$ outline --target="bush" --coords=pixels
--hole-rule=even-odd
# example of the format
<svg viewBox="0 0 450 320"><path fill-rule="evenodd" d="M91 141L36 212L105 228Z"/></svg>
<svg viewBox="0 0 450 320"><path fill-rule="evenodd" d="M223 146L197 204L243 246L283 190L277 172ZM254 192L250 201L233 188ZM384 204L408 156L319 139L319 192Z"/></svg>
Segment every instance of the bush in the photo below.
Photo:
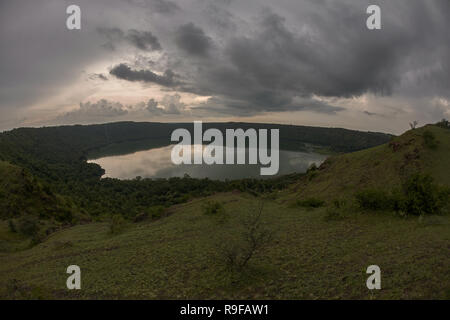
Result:
<svg viewBox="0 0 450 320"><path fill-rule="evenodd" d="M443 119L435 125L437 125L437 126L442 128L449 129L450 127L450 122L444 118L445 119Z"/></svg>
<svg viewBox="0 0 450 320"><path fill-rule="evenodd" d="M304 200L297 200L296 205L297 203L297 206L309 208L317 208L321 207L325 205L325 202L322 200L314 198L308 198Z"/></svg>
<svg viewBox="0 0 450 320"><path fill-rule="evenodd" d="M400 190L394 190L389 193L383 190L373 189L369 189L358 192L355 196L359 207L363 209L376 210L392 210L404 214L416 215L431 214L437 214L441 213L443 208L448 204L449 191L440 187L433 183L433 178L428 175L415 174L405 182Z"/></svg>
<svg viewBox="0 0 450 320"><path fill-rule="evenodd" d="M165 212L165 207L161 206L152 206L154 207L150 207L147 211L144 211L140 213L135 216L133 221L137 223L140 222L147 220L149 218L153 219L151 220L156 220L161 218Z"/></svg>
<svg viewBox="0 0 450 320"><path fill-rule="evenodd" d="M438 141L435 136L431 131L427 130L423 133L422 138L423 136L425 146L431 149L433 149L437 148L438 145Z"/></svg>
<svg viewBox="0 0 450 320"><path fill-rule="evenodd" d="M155 219L160 219L164 214L166 210L165 207L161 206L155 206L150 208L150 214L151 218L157 220Z"/></svg>
<svg viewBox="0 0 450 320"><path fill-rule="evenodd" d="M318 170L317 165L314 163L312 163L307 170L307 174L308 173Z"/></svg>
<svg viewBox="0 0 450 320"><path fill-rule="evenodd" d="M126 223L125 219L120 215L118 214L112 216L109 228L110 234L118 234L122 232L124 230Z"/></svg>
<svg viewBox="0 0 450 320"><path fill-rule="evenodd" d="M336 199L333 201L333 205L326 210L325 219L327 221L337 220L341 220L348 216L349 211L350 209L348 206L346 201L341 199Z"/></svg>
<svg viewBox="0 0 450 320"><path fill-rule="evenodd" d="M44 239L45 238L44 235L40 233L36 233L36 234L32 236L31 241L31 246L36 245L42 242Z"/></svg>
<svg viewBox="0 0 450 320"><path fill-rule="evenodd" d="M344 199L336 199L334 200L333 201L333 206L338 209L341 209L346 207L347 205L347 201Z"/></svg>
<svg viewBox="0 0 450 320"><path fill-rule="evenodd" d="M367 189L359 192L355 195L358 206L363 209L374 210L392 210L394 207L394 201L393 197L384 190L372 189Z"/></svg>
<svg viewBox="0 0 450 320"><path fill-rule="evenodd" d="M344 218L344 216L342 213L342 211L336 208L333 207L331 208L326 209L325 220L328 221L340 220Z"/></svg>
<svg viewBox="0 0 450 320"><path fill-rule="evenodd" d="M213 215L217 214L225 212L224 211L224 209L223 204L217 201L207 201L203 206L203 213L207 215Z"/></svg>
<svg viewBox="0 0 450 320"><path fill-rule="evenodd" d="M264 204L262 200L259 207L255 210L248 213L241 217L240 233L232 239L223 239L219 245L222 255L229 270L240 272L247 266L250 260L272 242L273 238L273 232L267 228L267 224L263 218L263 208Z"/></svg>
<svg viewBox="0 0 450 320"><path fill-rule="evenodd" d="M136 223L144 221L148 218L148 213L146 212L142 212L140 213L135 216L133 221Z"/></svg>
<svg viewBox="0 0 450 320"><path fill-rule="evenodd" d="M23 217L19 219L17 229L20 233L26 236L34 237L38 234L39 230L39 227L37 218L30 216L23 216Z"/></svg>
<svg viewBox="0 0 450 320"><path fill-rule="evenodd" d="M15 225L13 220L8 220L8 224L9 230L13 233L17 233L17 229Z"/></svg>
<svg viewBox="0 0 450 320"><path fill-rule="evenodd" d="M444 207L448 204L448 199L449 195L447 190L441 189L440 187L433 183L433 178L428 175L416 174L409 178L403 186L404 199L402 201L399 206L402 210L408 214L416 215L431 214L439 214Z"/></svg>

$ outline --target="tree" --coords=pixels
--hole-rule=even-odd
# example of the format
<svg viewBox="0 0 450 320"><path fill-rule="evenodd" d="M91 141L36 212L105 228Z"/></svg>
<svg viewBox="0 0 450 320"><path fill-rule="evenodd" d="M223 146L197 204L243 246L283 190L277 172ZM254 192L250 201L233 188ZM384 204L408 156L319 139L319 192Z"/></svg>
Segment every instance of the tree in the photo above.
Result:
<svg viewBox="0 0 450 320"><path fill-rule="evenodd" d="M417 127L418 123L418 121L414 120L414 121L409 123L409 124L411 128L411 129L415 129Z"/></svg>
<svg viewBox="0 0 450 320"><path fill-rule="evenodd" d="M247 265L251 259L272 241L273 237L273 232L266 228L263 222L263 214L264 202L262 199L257 209L244 216L241 223L242 228L236 242L229 244L231 243L225 241L222 243L228 243L222 247L223 252L227 266L231 269L237 271L242 271Z"/></svg>

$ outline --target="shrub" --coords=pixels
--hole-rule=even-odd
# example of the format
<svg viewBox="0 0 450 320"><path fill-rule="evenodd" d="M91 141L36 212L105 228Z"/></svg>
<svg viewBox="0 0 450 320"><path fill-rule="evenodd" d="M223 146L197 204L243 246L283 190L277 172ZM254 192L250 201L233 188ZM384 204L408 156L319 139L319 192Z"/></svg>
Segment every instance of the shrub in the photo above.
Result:
<svg viewBox="0 0 450 320"><path fill-rule="evenodd" d="M304 200L297 200L296 205L297 203L297 206L309 208L317 208L321 207L325 205L325 202L322 200L314 198L308 198Z"/></svg>
<svg viewBox="0 0 450 320"><path fill-rule="evenodd" d="M242 217L240 233L237 237L230 241L221 241L220 245L221 253L225 260L226 266L232 271L242 271L253 257L259 253L264 248L272 242L273 236L273 232L266 228L263 217L263 201L262 201L257 209L246 214Z"/></svg>
<svg viewBox="0 0 450 320"><path fill-rule="evenodd" d="M347 204L346 200L342 199L337 199L333 200L333 206L338 209L342 209L342 208L346 207Z"/></svg>
<svg viewBox="0 0 450 320"><path fill-rule="evenodd" d="M449 129L450 127L450 122L444 118L445 119L443 119L435 125L437 125L437 126L442 128Z"/></svg>
<svg viewBox="0 0 450 320"><path fill-rule="evenodd" d="M423 133L422 138L423 136L425 146L431 149L433 149L437 148L438 145L438 141L435 136L431 131L427 130Z"/></svg>
<svg viewBox="0 0 450 320"><path fill-rule="evenodd" d="M383 190L373 189L367 189L359 192L355 195L358 206L363 209L374 210L392 210L394 207L394 199L387 192Z"/></svg>
<svg viewBox="0 0 450 320"><path fill-rule="evenodd" d="M31 241L31 246L36 245L42 242L44 239L45 238L43 234L39 233L36 233L36 234L32 236Z"/></svg>
<svg viewBox="0 0 450 320"><path fill-rule="evenodd" d="M326 210L325 219L326 221L339 220L343 219L347 216L350 209L349 208L346 201L342 199L336 199L334 200L333 201L333 205Z"/></svg>
<svg viewBox="0 0 450 320"><path fill-rule="evenodd" d="M17 229L15 225L13 220L8 220L8 224L9 230L13 233L17 233Z"/></svg>
<svg viewBox="0 0 450 320"><path fill-rule="evenodd" d="M308 173L318 170L317 165L314 163L312 163L307 170L307 174Z"/></svg>
<svg viewBox="0 0 450 320"><path fill-rule="evenodd" d="M440 187L433 183L433 178L428 175L415 174L406 181L403 186L404 199L403 200L399 207L408 214L416 215L431 214L439 214L448 201L448 191L440 188Z"/></svg>
<svg viewBox="0 0 450 320"><path fill-rule="evenodd" d="M318 172L316 171L309 171L307 175L308 179L308 181L312 181L311 180L318 176Z"/></svg>
<svg viewBox="0 0 450 320"><path fill-rule="evenodd" d="M146 212L142 212L140 213L135 216L133 221L136 223L144 221L148 218L148 213Z"/></svg>
<svg viewBox="0 0 450 320"><path fill-rule="evenodd" d="M344 216L340 210L336 208L332 207L333 208L327 208L325 216L325 220L327 221L340 220L344 218Z"/></svg>
<svg viewBox="0 0 450 320"><path fill-rule="evenodd" d="M165 207L161 206L155 206L150 208L150 215L152 219L160 219L163 215L165 212Z"/></svg>
<svg viewBox="0 0 450 320"><path fill-rule="evenodd" d="M111 219L109 228L110 234L118 234L122 232L124 230L126 223L125 219L120 215L118 214L114 214Z"/></svg>
<svg viewBox="0 0 450 320"><path fill-rule="evenodd" d="M150 207L147 211L144 211L140 213L135 216L133 221L137 223L137 222L141 222L147 220L149 217L153 220L160 219L163 215L166 209L162 206L152 206L154 207Z"/></svg>
<svg viewBox="0 0 450 320"><path fill-rule="evenodd" d="M224 211L224 209L223 204L217 201L207 201L203 206L203 213L207 215L213 215L217 214L225 212Z"/></svg>
<svg viewBox="0 0 450 320"><path fill-rule="evenodd" d="M431 214L439 214L448 203L449 191L440 187L433 183L433 178L427 175L416 174L412 176L403 184L402 189L396 189L389 193L387 191L375 189L369 189L358 192L355 196L359 207L363 209L376 210L393 210L403 215L408 214L414 215Z"/></svg>
<svg viewBox="0 0 450 320"><path fill-rule="evenodd" d="M23 216L23 217L19 219L17 229L22 235L33 237L37 235L39 231L39 227L37 218L30 216Z"/></svg>

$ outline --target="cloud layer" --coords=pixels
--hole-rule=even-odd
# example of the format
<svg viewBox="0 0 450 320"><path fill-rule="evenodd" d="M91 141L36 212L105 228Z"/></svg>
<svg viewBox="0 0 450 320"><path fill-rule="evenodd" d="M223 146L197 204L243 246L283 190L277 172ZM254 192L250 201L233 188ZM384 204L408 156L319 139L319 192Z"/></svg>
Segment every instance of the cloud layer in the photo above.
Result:
<svg viewBox="0 0 450 320"><path fill-rule="evenodd" d="M173 0L143 0L79 1L83 18L81 32L65 31L65 5L46 0L37 5L19 0L2 4L0 34L3 45L0 54L0 112L4 118L12 114L19 119L32 106L54 104L54 108L84 101L80 106L73 107L73 113L62 112L64 118L104 118L129 116L123 106L145 100L148 116L179 116L181 121L189 109L190 114L217 117L251 117L271 113L312 112L329 121L344 122L345 116L360 121L392 121L392 128L400 121L407 123L413 117L427 121L437 120L449 114L450 88L450 5L449 0L378 0L382 15L382 30L371 31L366 28L366 8L374 1L286 0L274 1L256 0L237 1ZM54 102L61 92L73 92L69 100ZM139 91L139 97L131 99L131 92ZM107 100L97 99L103 94L112 97Z"/></svg>

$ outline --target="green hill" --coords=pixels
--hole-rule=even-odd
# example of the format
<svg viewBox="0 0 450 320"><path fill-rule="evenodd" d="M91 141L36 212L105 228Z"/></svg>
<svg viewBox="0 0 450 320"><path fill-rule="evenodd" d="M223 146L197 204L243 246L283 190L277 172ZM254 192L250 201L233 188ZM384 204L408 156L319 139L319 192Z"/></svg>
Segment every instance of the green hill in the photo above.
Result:
<svg viewBox="0 0 450 320"><path fill-rule="evenodd" d="M71 222L75 211L73 205L70 200L52 192L48 185L33 176L24 169L6 162L0 161L0 219L17 218L23 215L30 215L42 219L54 219L61 222L64 221Z"/></svg>
<svg viewBox="0 0 450 320"><path fill-rule="evenodd" d="M312 196L328 200L337 197L348 197L360 190L368 188L380 188L389 190L399 186L413 173L430 174L437 183L450 186L450 171L448 163L450 156L450 130L433 125L428 125L421 128L409 131L398 137L393 138L389 143L359 151L330 157L316 170L310 170L306 176L293 186L291 197L308 197Z"/></svg>

